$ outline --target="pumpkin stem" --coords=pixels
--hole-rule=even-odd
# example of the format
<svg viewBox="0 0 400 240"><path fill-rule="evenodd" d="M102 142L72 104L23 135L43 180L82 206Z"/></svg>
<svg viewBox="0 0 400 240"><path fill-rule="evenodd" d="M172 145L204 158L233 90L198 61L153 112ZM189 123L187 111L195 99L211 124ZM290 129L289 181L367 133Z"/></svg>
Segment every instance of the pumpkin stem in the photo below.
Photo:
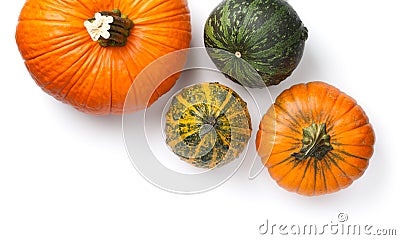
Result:
<svg viewBox="0 0 400 240"><path fill-rule="evenodd" d="M125 15L121 13L119 9L115 9L111 11L104 11L96 13L94 18L87 19L84 24L93 41L97 41L101 47L106 47L110 46L117 47L125 46L127 42L127 38L130 34L130 31L134 25L132 21Z"/></svg>
<svg viewBox="0 0 400 240"><path fill-rule="evenodd" d="M217 124L217 119L213 116L208 116L203 119L203 124L200 129L200 138L201 138L207 134L214 129L216 124Z"/></svg>
<svg viewBox="0 0 400 240"><path fill-rule="evenodd" d="M217 119L213 116L207 116L203 119L204 123L204 124L208 124L214 127L217 122Z"/></svg>
<svg viewBox="0 0 400 240"><path fill-rule="evenodd" d="M308 127L303 129L303 133L302 146L300 152L291 154L298 160L303 160L309 157L314 157L320 160L330 151L334 149L333 148L330 143L330 136L326 132L326 123L319 124L315 124L314 122Z"/></svg>

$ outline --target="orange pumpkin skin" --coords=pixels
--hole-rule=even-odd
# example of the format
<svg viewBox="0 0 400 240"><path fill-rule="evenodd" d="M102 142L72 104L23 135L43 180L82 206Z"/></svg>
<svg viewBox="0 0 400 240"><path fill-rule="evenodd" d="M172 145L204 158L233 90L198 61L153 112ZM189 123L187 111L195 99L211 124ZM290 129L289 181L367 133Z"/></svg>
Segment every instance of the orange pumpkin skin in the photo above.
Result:
<svg viewBox="0 0 400 240"><path fill-rule="evenodd" d="M349 186L355 180L362 176L368 166L369 160L373 154L373 147L375 140L375 134L366 114L356 101L336 88L323 82L312 82L305 84L298 84L282 92L263 117L257 134L256 145L258 153L273 179L283 188L289 191L308 196L321 195L338 191Z"/></svg>
<svg viewBox="0 0 400 240"><path fill-rule="evenodd" d="M43 90L57 99L87 113L98 115L119 114L123 112L124 103L128 90L138 74L149 64L155 60L171 52L189 47L191 35L190 15L186 0L117 0L113 1L105 0L27 0L20 14L16 32L16 40L19 50L32 77ZM125 46L113 47L102 47L97 42L92 40L84 25L84 21L92 18L97 12L114 10L118 9L132 21L134 25L130 32ZM141 84L134 97L136 102L132 111L144 109L166 92L173 86L180 75L176 74L163 81L161 85L150 81L145 84ZM184 65L184 59L177 59L176 63L170 63ZM147 101L151 94L150 102Z"/></svg>

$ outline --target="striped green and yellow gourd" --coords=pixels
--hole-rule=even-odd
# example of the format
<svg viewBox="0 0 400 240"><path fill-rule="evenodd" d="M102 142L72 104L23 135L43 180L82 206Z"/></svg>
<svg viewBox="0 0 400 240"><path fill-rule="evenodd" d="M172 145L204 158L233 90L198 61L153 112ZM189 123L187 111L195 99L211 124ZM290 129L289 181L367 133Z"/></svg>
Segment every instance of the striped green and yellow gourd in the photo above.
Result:
<svg viewBox="0 0 400 240"><path fill-rule="evenodd" d="M247 105L239 95L231 89L221 84L205 82L182 89L178 94L173 97L171 104L166 114L166 123L165 128L166 142L173 152L183 160L196 167L209 169L217 166L221 166L237 158L245 148L251 135L251 120Z"/></svg>

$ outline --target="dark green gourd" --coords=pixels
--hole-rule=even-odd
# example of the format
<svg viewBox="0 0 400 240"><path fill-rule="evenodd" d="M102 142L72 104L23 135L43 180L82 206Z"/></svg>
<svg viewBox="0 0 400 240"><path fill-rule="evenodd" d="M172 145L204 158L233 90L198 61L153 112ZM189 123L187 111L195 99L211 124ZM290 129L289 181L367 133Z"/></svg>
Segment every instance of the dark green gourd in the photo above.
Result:
<svg viewBox="0 0 400 240"><path fill-rule="evenodd" d="M221 166L237 158L241 152L245 149L251 134L251 119L247 108L247 104L242 100L238 94L231 89L218 83L207 83L197 84L183 89L176 95L172 99L171 104L166 115L166 123L165 128L166 142L173 152L183 160L197 167L209 169L217 166Z"/></svg>
<svg viewBox="0 0 400 240"><path fill-rule="evenodd" d="M207 51L211 58L218 68L222 72L230 79L243 85L249 87L263 87L277 84L289 77L299 63L303 54L305 42L308 36L307 28L305 27L295 11L286 1L280 0L223 0L212 12L206 22L204 30L204 40Z"/></svg>

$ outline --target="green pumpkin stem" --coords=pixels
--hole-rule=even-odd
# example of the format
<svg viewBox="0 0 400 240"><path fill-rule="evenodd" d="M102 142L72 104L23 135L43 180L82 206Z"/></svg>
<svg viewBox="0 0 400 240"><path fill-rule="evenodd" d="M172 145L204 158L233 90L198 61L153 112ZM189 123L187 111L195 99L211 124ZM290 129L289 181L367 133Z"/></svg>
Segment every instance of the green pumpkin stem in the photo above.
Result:
<svg viewBox="0 0 400 240"><path fill-rule="evenodd" d="M201 139L202 138L214 129L217 123L217 118L216 118L213 116L208 116L203 119L203 125L200 129L199 135Z"/></svg>
<svg viewBox="0 0 400 240"><path fill-rule="evenodd" d="M312 123L310 126L303 129L303 133L302 146L301 150L297 153L291 154L298 160L302 160L306 159L310 157L314 157L320 160L330 151L334 149L333 148L330 143L330 136L326 132L326 123L318 124Z"/></svg>

